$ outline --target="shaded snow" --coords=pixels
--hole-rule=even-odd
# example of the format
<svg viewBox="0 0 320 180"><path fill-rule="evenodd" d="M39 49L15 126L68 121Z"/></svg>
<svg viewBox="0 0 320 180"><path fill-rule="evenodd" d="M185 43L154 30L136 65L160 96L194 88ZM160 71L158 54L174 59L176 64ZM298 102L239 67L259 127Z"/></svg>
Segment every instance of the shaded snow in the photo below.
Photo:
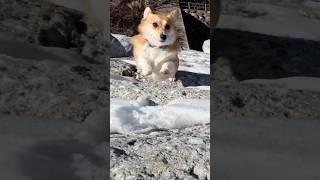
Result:
<svg viewBox="0 0 320 180"><path fill-rule="evenodd" d="M11 37L10 36L9 38L7 34L0 33L0 55L4 55L19 59L40 60L38 61L45 60L51 60L57 62L69 62L76 63L85 62L84 57L73 52L67 49L60 48L56 47L45 47L27 43L19 41Z"/></svg>
<svg viewBox="0 0 320 180"><path fill-rule="evenodd" d="M294 38L300 38L312 40L320 40L320 23L317 16L319 11L320 3L318 2L312 2L312 3L305 1L304 5L313 8L303 8L302 3L297 5L299 9L284 6L274 5L270 4L269 2L265 3L259 3L247 2L247 3L237 7L239 10L239 8L245 12L249 12L248 16L252 15L252 17L245 17L237 15L227 14L222 14L219 21L217 27L220 28L234 29L276 36ZM288 3L288 5L293 5L292 3ZM253 16L256 12L257 16ZM257 14L261 13L261 15Z"/></svg>
<svg viewBox="0 0 320 180"><path fill-rule="evenodd" d="M197 124L204 124L210 122L210 100L190 99L177 99L170 102L166 105L160 106L150 104L146 99L139 99L136 101L131 101L115 99L111 99L110 116L110 133L126 133L136 131L134 132L156 129L181 128L191 126Z"/></svg>

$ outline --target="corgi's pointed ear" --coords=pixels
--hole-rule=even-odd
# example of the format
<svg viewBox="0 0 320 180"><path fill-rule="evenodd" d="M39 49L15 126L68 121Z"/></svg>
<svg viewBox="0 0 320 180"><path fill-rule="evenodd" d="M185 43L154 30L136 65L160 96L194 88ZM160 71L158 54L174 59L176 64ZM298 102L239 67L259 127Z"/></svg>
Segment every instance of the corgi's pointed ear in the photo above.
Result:
<svg viewBox="0 0 320 180"><path fill-rule="evenodd" d="M144 11L143 18L145 18L152 13L152 11L150 7L146 7Z"/></svg>
<svg viewBox="0 0 320 180"><path fill-rule="evenodd" d="M176 20L178 17L178 13L177 9L176 9L172 11L166 16L169 18L173 20Z"/></svg>

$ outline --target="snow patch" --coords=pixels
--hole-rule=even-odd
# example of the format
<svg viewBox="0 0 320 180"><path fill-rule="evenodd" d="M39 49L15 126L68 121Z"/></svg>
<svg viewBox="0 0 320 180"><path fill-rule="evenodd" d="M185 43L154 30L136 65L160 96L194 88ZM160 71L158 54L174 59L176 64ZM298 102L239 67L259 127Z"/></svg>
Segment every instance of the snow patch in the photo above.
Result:
<svg viewBox="0 0 320 180"><path fill-rule="evenodd" d="M191 126L197 124L205 124L210 122L210 100L192 99L177 99L172 101L165 105L156 105L148 103L148 101L139 99L136 101L132 101L116 99L110 99L110 133L120 133L139 132L148 131L154 129L161 129L182 128Z"/></svg>
<svg viewBox="0 0 320 180"><path fill-rule="evenodd" d="M185 88L188 88L201 90L206 90L210 91L210 86L189 86Z"/></svg>
<svg viewBox="0 0 320 180"><path fill-rule="evenodd" d="M179 66L179 70L181 70L195 73L206 74L210 74L210 54L207 54L203 52L192 50L184 50L177 56L179 56L181 64Z"/></svg>

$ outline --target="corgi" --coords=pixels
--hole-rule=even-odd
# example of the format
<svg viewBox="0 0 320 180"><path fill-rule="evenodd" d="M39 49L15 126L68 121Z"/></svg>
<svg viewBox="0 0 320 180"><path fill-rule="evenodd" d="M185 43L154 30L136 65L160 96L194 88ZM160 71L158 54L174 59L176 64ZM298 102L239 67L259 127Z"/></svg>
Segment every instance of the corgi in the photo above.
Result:
<svg viewBox="0 0 320 180"><path fill-rule="evenodd" d="M160 15L153 13L149 7L146 7L144 11L142 20L138 26L138 30L139 34L132 37L131 39L133 46L133 54L136 65L138 70L144 77L148 79L159 80L168 80L172 82L176 80L175 75L178 69L179 63L178 53L180 50L180 46L177 39L178 35L177 29L175 23L177 16L177 11L175 10L167 15Z"/></svg>
<svg viewBox="0 0 320 180"><path fill-rule="evenodd" d="M89 19L89 21L96 25L102 32L104 38L108 41L109 34L108 31L109 17L108 19L109 13L108 5L109 7L109 5L107 1L99 0L46 0L48 1L57 5L58 5L73 9L83 12Z"/></svg>

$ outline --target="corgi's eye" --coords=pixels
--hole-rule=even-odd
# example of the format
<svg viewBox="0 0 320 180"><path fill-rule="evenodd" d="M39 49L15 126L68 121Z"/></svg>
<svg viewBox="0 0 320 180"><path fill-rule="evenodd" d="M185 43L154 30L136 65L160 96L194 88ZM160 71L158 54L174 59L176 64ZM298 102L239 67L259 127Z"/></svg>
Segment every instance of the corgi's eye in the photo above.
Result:
<svg viewBox="0 0 320 180"><path fill-rule="evenodd" d="M153 23L153 27L157 28L158 26L158 24L157 23Z"/></svg>
<svg viewBox="0 0 320 180"><path fill-rule="evenodd" d="M165 25L165 29L169 30L170 29L170 25L166 24L168 25Z"/></svg>

